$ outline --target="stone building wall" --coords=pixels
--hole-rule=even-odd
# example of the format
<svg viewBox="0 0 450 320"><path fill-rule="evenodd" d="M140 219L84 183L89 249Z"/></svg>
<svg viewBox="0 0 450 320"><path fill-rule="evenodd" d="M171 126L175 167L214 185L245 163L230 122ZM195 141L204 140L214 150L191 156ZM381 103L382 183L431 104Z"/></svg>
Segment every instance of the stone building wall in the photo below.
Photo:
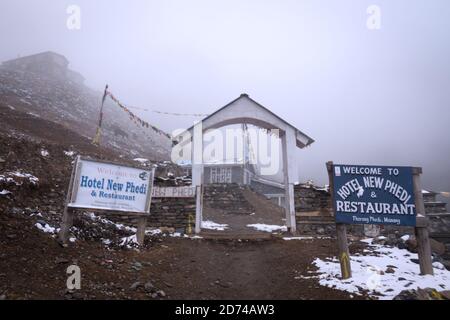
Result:
<svg viewBox="0 0 450 320"><path fill-rule="evenodd" d="M331 198L329 192L324 189L318 188L311 186L299 185L294 186L295 211L299 213L304 212L311 212L316 211L320 212L324 215L330 215L331 205Z"/></svg>
<svg viewBox="0 0 450 320"><path fill-rule="evenodd" d="M152 198L151 212L148 221L148 226L158 228L164 227L171 228L180 233L192 233L195 228L196 198Z"/></svg>
<svg viewBox="0 0 450 320"><path fill-rule="evenodd" d="M15 70L19 70L41 74L62 79L66 78L67 79L81 85L85 80L82 75L68 68L70 62L63 56L53 52L44 52L37 54L19 58L3 62L1 67Z"/></svg>

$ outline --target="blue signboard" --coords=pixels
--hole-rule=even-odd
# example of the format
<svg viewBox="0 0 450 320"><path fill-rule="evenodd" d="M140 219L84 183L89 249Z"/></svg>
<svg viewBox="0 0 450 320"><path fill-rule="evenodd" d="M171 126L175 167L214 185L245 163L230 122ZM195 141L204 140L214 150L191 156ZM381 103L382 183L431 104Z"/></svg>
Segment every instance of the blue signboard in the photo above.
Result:
<svg viewBox="0 0 450 320"><path fill-rule="evenodd" d="M412 173L412 167L406 167L368 166L352 165L333 165L332 171L333 177L333 197L336 220L337 223L356 224L376 224L406 226L416 226L416 213L414 193Z"/></svg>

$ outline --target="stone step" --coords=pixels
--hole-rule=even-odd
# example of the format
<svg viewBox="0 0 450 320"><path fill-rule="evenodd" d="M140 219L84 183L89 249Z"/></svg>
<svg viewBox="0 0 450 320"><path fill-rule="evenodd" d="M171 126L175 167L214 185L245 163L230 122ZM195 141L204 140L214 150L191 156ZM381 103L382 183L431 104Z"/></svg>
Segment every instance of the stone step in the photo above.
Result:
<svg viewBox="0 0 450 320"><path fill-rule="evenodd" d="M448 234L430 233L430 237L436 240L437 241L447 244L450 244L450 234Z"/></svg>
<svg viewBox="0 0 450 320"><path fill-rule="evenodd" d="M298 221L297 219L297 224L308 225L326 225L335 224L335 222L334 220L320 221Z"/></svg>
<svg viewBox="0 0 450 320"><path fill-rule="evenodd" d="M240 186L236 184L217 184L213 185L208 185L205 187L204 198L204 203L207 207L223 211L224 213L237 214L250 214L254 212L254 208L251 203L248 202L243 193L248 187Z"/></svg>
<svg viewBox="0 0 450 320"><path fill-rule="evenodd" d="M203 239L210 240L240 240L244 241L249 240L255 241L260 240L269 240L274 239L280 237L270 233L256 232L244 233L225 231L224 232L207 230L203 231L199 234Z"/></svg>

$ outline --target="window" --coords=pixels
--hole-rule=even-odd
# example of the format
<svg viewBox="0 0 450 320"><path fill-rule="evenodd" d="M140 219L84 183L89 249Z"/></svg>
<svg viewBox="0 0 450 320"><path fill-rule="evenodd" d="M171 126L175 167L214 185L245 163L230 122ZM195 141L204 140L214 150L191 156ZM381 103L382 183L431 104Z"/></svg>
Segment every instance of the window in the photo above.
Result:
<svg viewBox="0 0 450 320"><path fill-rule="evenodd" d="M210 171L210 183L214 184L223 183L232 183L232 168L211 168Z"/></svg>

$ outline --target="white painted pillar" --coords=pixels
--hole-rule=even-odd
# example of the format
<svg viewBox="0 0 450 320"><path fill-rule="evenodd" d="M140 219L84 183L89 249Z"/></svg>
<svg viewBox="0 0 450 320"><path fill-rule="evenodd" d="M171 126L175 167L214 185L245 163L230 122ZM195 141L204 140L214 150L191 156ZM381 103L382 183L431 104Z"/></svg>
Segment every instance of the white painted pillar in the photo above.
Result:
<svg viewBox="0 0 450 320"><path fill-rule="evenodd" d="M291 233L296 233L296 217L295 212L294 189L294 183L297 183L298 173L296 159L296 152L297 148L296 143L296 137L295 130L291 128L288 128L282 138L283 166L285 189L285 200L286 222L288 229Z"/></svg>
<svg viewBox="0 0 450 320"><path fill-rule="evenodd" d="M191 156L192 164L192 185L195 186L197 191L196 196L196 215L195 232L199 234L201 230L203 206L203 187L202 189L203 181L203 131L202 122L200 121L195 124L193 129L192 146L191 150L192 154Z"/></svg>

